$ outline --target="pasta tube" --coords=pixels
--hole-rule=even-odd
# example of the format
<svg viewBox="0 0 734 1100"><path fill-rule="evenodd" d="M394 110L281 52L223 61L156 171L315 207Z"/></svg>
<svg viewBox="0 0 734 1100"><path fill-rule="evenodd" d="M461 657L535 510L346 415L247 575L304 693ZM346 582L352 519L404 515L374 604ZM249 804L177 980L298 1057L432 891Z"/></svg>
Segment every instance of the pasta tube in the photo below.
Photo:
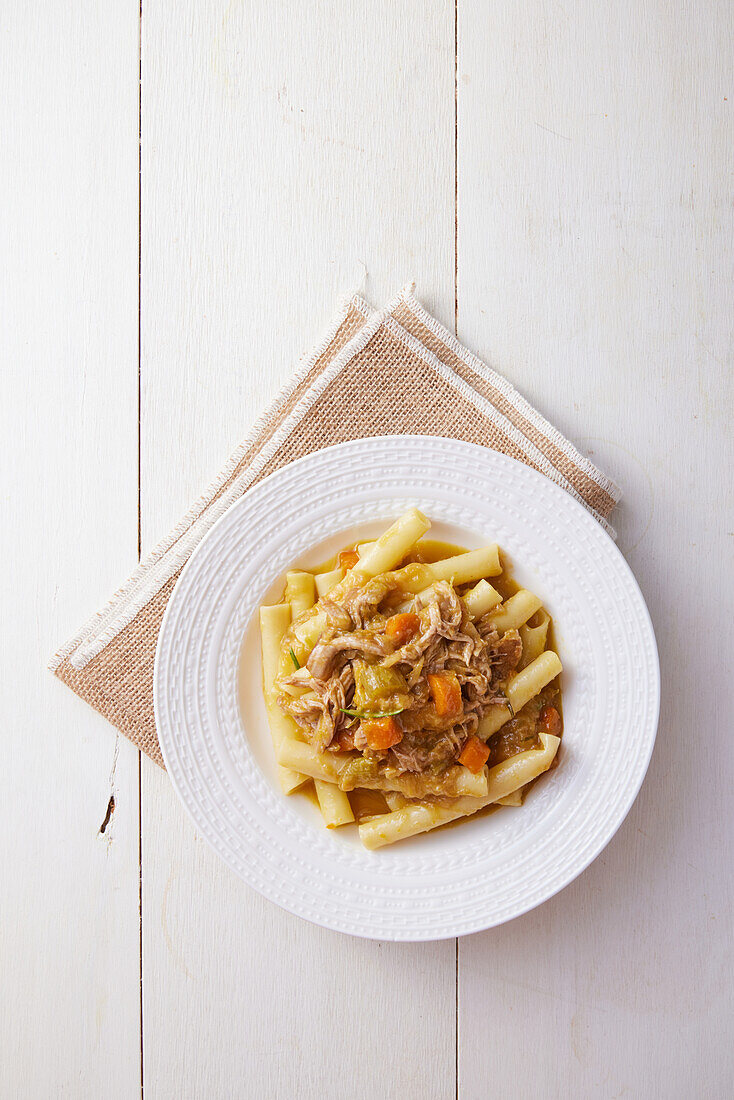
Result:
<svg viewBox="0 0 734 1100"><path fill-rule="evenodd" d="M359 827L360 838L367 849L374 849L425 832L462 817L468 816L510 794L549 768L560 745L560 739L548 734L541 734L542 748L538 750L529 750L518 754L490 769L488 775L488 792L485 797L476 799L457 799L452 806L440 806L428 803L407 806L363 823Z"/></svg>
<svg viewBox="0 0 734 1100"><path fill-rule="evenodd" d="M274 682L277 677L280 659L280 647L282 638L291 621L291 610L289 604L284 603L276 605L260 607L260 617L262 656L263 686L266 698L274 693Z"/></svg>
<svg viewBox="0 0 734 1100"><path fill-rule="evenodd" d="M276 754L283 741L296 738L296 726L294 720L282 712L277 703L274 682L277 675L280 657L280 642L290 622L291 610L288 604L260 607L260 618L262 654L263 689L271 736ZM307 780L308 776L283 766L279 762L277 771L279 782L284 793L288 794L300 787Z"/></svg>
<svg viewBox="0 0 734 1100"><path fill-rule="evenodd" d="M537 596L525 589L521 589L489 614L488 619L499 633L503 633L511 629L517 629L542 607L542 602Z"/></svg>
<svg viewBox="0 0 734 1100"><path fill-rule="evenodd" d="M463 597L464 603L472 618L477 619L501 603L501 596L486 580L482 579L467 593Z"/></svg>
<svg viewBox="0 0 734 1100"><path fill-rule="evenodd" d="M444 559L430 564L428 568L432 576L432 581L450 581L454 586L500 574L501 568L497 543L492 545Z"/></svg>
<svg viewBox="0 0 734 1100"><path fill-rule="evenodd" d="M341 568L336 568L325 573L317 574L315 578L315 584L319 599L326 595L344 578L344 570Z"/></svg>
<svg viewBox="0 0 734 1100"><path fill-rule="evenodd" d="M298 772L342 786L348 780L341 774L355 758L345 754L319 753L306 743L292 740L282 740L275 752L279 763ZM457 764L438 779L425 776L427 794L443 794L444 783L454 791L456 797L483 797L487 790L487 769L476 774ZM416 776L387 778L381 775L360 777L353 785L360 788L385 791L398 791L415 783Z"/></svg>
<svg viewBox="0 0 734 1100"><path fill-rule="evenodd" d="M317 779L324 780L333 784L337 783L341 772L350 762L350 758L346 755L342 757L332 754L318 753L310 745L303 742L293 740L289 741L283 740L276 748L276 753L279 763Z"/></svg>
<svg viewBox="0 0 734 1100"><path fill-rule="evenodd" d="M389 791L384 793L385 800L388 806L391 811L400 809L409 804L409 800L403 795L398 792Z"/></svg>
<svg viewBox="0 0 734 1100"><path fill-rule="evenodd" d="M561 661L553 651L545 651L530 664L514 676L509 682L506 689L506 695L515 714L562 671ZM509 708L499 705L494 707L481 719L478 730L478 736L485 740L499 729L513 716Z"/></svg>
<svg viewBox="0 0 734 1100"><path fill-rule="evenodd" d="M497 805L517 807L521 806L523 801L522 788L519 789L504 797L497 800Z"/></svg>
<svg viewBox="0 0 734 1100"><path fill-rule="evenodd" d="M316 599L316 588L314 576L310 573L303 571L291 571L286 574L285 600L290 604L292 620L296 619L305 611L312 607Z"/></svg>
<svg viewBox="0 0 734 1100"><path fill-rule="evenodd" d="M413 509L402 516L369 547L355 568L364 576L370 578L391 570L402 560L412 547L426 532L430 527L430 522L418 509Z"/></svg>
<svg viewBox="0 0 734 1100"><path fill-rule="evenodd" d="M523 648L520 668L524 668L539 656L545 650L550 621L550 617L542 607L532 618L536 620L535 625L530 626L530 620L519 628Z"/></svg>
<svg viewBox="0 0 734 1100"><path fill-rule="evenodd" d="M398 571L397 576L399 587L407 594L427 596L432 585L439 581L445 580L457 585L480 580L487 576L492 576L501 572L498 547L494 545L464 553L430 564L411 564ZM409 600L400 605L399 610L406 610L413 605L413 601ZM501 597L497 594L496 604L500 602ZM487 585L488 590L495 591L491 586Z"/></svg>
<svg viewBox="0 0 734 1100"><path fill-rule="evenodd" d="M339 789L334 783L316 779L314 783L317 798L324 822L327 828L333 828L355 821L354 815L347 794Z"/></svg>

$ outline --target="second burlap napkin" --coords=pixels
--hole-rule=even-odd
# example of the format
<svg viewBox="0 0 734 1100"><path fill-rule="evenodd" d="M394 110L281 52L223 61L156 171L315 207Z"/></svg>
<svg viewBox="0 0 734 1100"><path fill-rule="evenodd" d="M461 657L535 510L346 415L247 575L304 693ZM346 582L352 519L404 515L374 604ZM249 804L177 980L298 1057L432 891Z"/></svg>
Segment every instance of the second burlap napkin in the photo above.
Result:
<svg viewBox="0 0 734 1100"><path fill-rule="evenodd" d="M617 486L586 459L503 379L463 347L415 298L412 285L401 292L384 310L374 311L356 295L345 304L327 336L273 403L215 480L174 529L140 564L121 589L59 652L51 663L53 672L159 764L163 764L154 721L153 676L156 645L163 614L179 574L197 545L221 514L250 487L287 463L330 445L367 436L422 434L451 437L496 449L541 471L587 508L612 535L607 519L620 495Z"/></svg>

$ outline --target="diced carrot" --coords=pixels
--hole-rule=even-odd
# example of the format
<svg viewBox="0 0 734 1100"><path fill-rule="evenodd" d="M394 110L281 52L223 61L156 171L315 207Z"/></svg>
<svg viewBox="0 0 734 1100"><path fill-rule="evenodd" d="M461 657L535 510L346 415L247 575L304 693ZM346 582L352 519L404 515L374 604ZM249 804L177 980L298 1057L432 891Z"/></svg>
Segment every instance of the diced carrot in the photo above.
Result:
<svg viewBox="0 0 734 1100"><path fill-rule="evenodd" d="M490 752L489 747L476 736L472 735L468 739L464 745L458 759L459 762L475 774L481 771L488 760Z"/></svg>
<svg viewBox="0 0 734 1100"><path fill-rule="evenodd" d="M431 696L433 700L436 714L440 717L452 716L458 714L462 708L461 688L455 673L434 673L427 676Z"/></svg>
<svg viewBox="0 0 734 1100"><path fill-rule="evenodd" d="M397 722L391 716L382 718L366 719L361 721L360 728L366 739L369 747L374 750L383 751L398 743L402 738L403 734Z"/></svg>
<svg viewBox="0 0 734 1100"><path fill-rule="evenodd" d="M539 720L541 728L545 733L557 736L561 733L562 724L559 712L554 706L546 705L541 710L539 716Z"/></svg>
<svg viewBox="0 0 734 1100"><path fill-rule="evenodd" d="M414 613L407 612L394 615L387 620L385 632L386 637L397 642L400 647L417 633L420 627L420 619L418 615Z"/></svg>
<svg viewBox="0 0 734 1100"><path fill-rule="evenodd" d="M353 568L359 561L359 555L356 550L347 550L339 553L338 562L338 566L346 570Z"/></svg>

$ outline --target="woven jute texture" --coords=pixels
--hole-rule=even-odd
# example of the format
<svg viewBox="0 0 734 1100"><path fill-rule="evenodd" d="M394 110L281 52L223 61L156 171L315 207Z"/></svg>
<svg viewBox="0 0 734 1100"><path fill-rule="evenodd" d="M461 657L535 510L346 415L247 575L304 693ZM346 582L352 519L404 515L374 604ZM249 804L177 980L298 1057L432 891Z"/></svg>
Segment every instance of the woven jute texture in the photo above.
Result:
<svg viewBox="0 0 734 1100"><path fill-rule="evenodd" d="M416 434L452 437L496 449L544 473L578 500L612 533L607 520L619 496L619 488L585 458L502 378L469 352L423 308L409 286L383 310L376 313L358 296L345 303L327 336L273 403L215 480L174 529L143 562L103 610L93 617L51 662L53 672L162 767L163 762L154 725L153 674L157 638L165 608L183 566L216 519L249 488L288 463L327 446L369 436Z"/></svg>

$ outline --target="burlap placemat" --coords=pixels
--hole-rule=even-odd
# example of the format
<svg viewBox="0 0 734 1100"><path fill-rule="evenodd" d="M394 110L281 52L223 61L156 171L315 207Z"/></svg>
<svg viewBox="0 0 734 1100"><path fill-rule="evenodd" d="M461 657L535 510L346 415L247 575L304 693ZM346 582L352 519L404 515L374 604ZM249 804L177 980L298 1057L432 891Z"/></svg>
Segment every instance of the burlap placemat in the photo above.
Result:
<svg viewBox="0 0 734 1100"><path fill-rule="evenodd" d="M426 434L451 437L494 448L539 470L581 502L612 535L607 519L620 495L617 486L584 457L502 378L464 348L415 298L412 286L404 289L383 311L375 312L358 296L345 303L329 333L266 412L220 474L169 535L141 563L121 589L55 656L50 666L57 675L157 763L163 765L155 728L153 701L153 675L156 644L163 613L181 569L215 520L255 483L290 462L329 445L369 436L400 434Z"/></svg>

